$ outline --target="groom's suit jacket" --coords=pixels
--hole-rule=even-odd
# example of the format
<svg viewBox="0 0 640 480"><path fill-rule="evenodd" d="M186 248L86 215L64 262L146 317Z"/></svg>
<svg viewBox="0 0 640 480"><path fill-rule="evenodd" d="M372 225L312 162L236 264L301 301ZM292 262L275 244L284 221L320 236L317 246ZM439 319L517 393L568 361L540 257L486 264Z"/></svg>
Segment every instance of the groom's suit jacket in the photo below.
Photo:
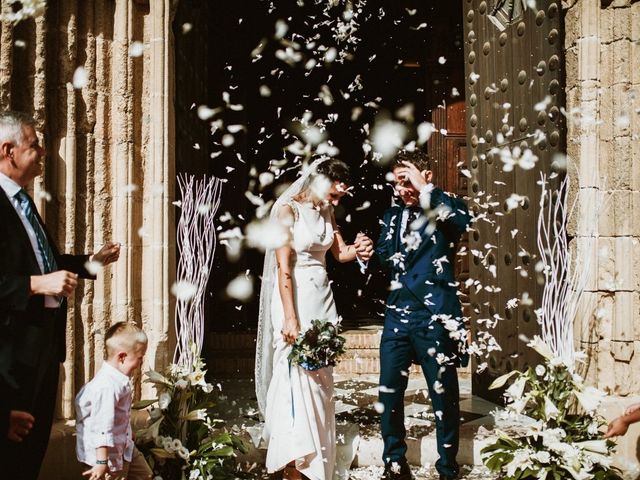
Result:
<svg viewBox="0 0 640 480"><path fill-rule="evenodd" d="M40 359L40 352L44 346L57 341L58 361L62 362L65 357L65 349L67 305L66 299L62 298L61 305L53 312L49 309L45 309L44 295L30 295L30 276L42 274L25 228L4 190L0 190L0 372L6 385L14 386L16 382L20 383L22 379L13 378L9 372L16 364L35 369ZM95 278L84 268L89 256L61 255L52 239L44 228L59 269L73 272L84 278ZM54 321L54 329L44 323ZM37 217L44 227L42 220L36 212Z"/></svg>
<svg viewBox="0 0 640 480"><path fill-rule="evenodd" d="M430 318L434 315L445 314L460 318L462 314L454 273L456 246L471 220L466 205L461 199L449 195L438 188L431 190L430 209L441 212L437 221L429 223L424 215L419 216L423 223L415 232L420 236L414 248L407 248L401 237L401 231L404 206L394 206L386 211L381 222L382 228L376 247L376 252L383 266L391 274L392 288L387 300L387 316L399 311L411 318Z"/></svg>

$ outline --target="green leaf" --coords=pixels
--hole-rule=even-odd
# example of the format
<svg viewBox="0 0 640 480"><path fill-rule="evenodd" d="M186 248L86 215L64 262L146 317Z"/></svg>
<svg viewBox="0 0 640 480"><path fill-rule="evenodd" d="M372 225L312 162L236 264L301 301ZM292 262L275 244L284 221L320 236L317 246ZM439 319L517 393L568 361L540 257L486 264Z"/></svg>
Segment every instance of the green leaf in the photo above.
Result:
<svg viewBox="0 0 640 480"><path fill-rule="evenodd" d="M174 454L169 452L164 449L160 448L151 448L150 451L158 458L175 458Z"/></svg>
<svg viewBox="0 0 640 480"><path fill-rule="evenodd" d="M233 447L231 446L227 446L220 448L211 452L208 456L219 457L223 457L232 456L234 452Z"/></svg>
<svg viewBox="0 0 640 480"><path fill-rule="evenodd" d="M152 405L158 401L158 399L149 399L147 400L142 400L133 403L131 408L133 409L140 410L146 408L151 405Z"/></svg>

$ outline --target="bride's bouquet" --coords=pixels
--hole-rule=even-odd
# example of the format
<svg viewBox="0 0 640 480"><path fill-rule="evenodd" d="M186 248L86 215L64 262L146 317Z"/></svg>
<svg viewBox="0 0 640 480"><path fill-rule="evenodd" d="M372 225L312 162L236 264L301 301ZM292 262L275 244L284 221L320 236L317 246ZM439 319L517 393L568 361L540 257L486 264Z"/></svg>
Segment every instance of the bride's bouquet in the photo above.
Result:
<svg viewBox="0 0 640 480"><path fill-rule="evenodd" d="M298 365L307 370L313 371L328 366L335 366L339 359L339 357L345 353L345 338L338 334L338 325L332 323L325 320L312 320L310 327L299 335L293 345L288 358L291 363Z"/></svg>

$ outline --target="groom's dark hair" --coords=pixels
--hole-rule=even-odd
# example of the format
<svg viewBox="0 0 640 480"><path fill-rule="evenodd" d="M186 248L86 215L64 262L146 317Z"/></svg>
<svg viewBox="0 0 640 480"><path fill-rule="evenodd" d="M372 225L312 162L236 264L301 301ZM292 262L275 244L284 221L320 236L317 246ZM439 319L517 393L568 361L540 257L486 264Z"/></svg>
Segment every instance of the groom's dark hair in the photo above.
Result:
<svg viewBox="0 0 640 480"><path fill-rule="evenodd" d="M431 170L431 162L429 156L424 151L416 149L415 151L400 150L396 156L392 164L392 170L405 166L402 162L409 162L416 166L420 171Z"/></svg>
<svg viewBox="0 0 640 480"><path fill-rule="evenodd" d="M343 183L347 185L352 185L351 180L350 169L346 163L337 159L329 159L319 164L316 170L318 174L326 176L330 181Z"/></svg>

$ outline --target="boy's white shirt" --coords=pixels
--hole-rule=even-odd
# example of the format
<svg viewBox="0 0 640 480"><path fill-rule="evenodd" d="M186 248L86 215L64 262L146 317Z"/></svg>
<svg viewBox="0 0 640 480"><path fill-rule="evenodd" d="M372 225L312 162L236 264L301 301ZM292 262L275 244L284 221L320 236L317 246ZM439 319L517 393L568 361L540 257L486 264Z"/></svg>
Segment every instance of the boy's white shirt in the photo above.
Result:
<svg viewBox="0 0 640 480"><path fill-rule="evenodd" d="M92 466L96 465L96 449L103 446L108 447L108 466L110 471L118 471L123 469L123 461L131 462L134 446L130 421L132 398L132 390L129 377L105 362L94 378L81 389L75 400L77 440L76 448L78 460L83 463Z"/></svg>

